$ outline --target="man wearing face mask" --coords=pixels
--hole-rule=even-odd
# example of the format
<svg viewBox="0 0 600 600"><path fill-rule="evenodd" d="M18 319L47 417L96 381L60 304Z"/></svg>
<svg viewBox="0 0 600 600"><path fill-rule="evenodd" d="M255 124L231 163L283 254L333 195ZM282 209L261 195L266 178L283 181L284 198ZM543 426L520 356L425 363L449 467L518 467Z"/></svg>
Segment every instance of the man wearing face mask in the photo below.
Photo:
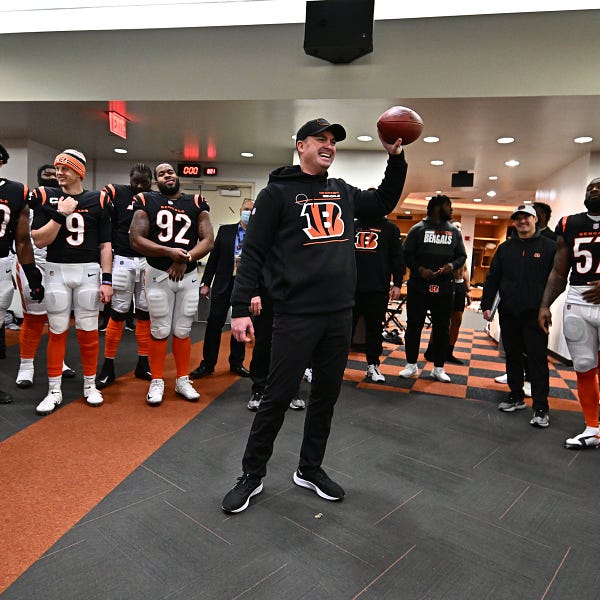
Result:
<svg viewBox="0 0 600 600"><path fill-rule="evenodd" d="M210 255L204 272L200 289L200 295L211 300L211 304L204 338L203 359L197 368L189 374L192 379L198 379L213 373L218 359L222 331L228 313L236 272L241 258L246 229L254 204L254 200L245 198L240 209L240 219L239 223L221 225L215 239L214 248ZM232 334L230 342L230 352L229 357L230 371L242 377L249 377L250 373L243 365L245 354L245 344L236 340Z"/></svg>
<svg viewBox="0 0 600 600"><path fill-rule="evenodd" d="M564 447L577 450L600 447L598 361L600 326L600 246L597 242L600 232L600 178L595 178L587 185L584 204L588 211L561 218L555 230L557 237L557 249L553 268L547 281L538 316L540 325L547 334L552 323L550 306L565 288L568 276L569 287L563 310L563 331L577 377L577 390L586 426L583 432L565 441Z"/></svg>

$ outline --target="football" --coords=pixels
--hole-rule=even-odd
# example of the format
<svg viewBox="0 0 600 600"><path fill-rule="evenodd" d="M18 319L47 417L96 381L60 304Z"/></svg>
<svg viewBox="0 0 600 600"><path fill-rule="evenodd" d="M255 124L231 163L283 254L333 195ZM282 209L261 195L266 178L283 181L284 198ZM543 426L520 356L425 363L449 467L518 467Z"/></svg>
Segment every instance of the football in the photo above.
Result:
<svg viewBox="0 0 600 600"><path fill-rule="evenodd" d="M401 106L394 106L385 111L379 118L377 122L377 127L383 138L387 143L393 144L398 138L402 138L402 146L407 145L413 142L419 138L423 130L423 121L419 114L409 108Z"/></svg>

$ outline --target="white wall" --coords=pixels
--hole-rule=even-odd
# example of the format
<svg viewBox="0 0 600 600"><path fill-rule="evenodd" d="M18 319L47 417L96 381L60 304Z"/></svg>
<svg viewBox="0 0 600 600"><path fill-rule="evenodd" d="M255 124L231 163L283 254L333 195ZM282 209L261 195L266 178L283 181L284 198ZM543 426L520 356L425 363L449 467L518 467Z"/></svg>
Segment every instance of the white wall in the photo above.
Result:
<svg viewBox="0 0 600 600"><path fill-rule="evenodd" d="M552 215L549 226L553 229L562 216L585 211L584 203L585 189L589 181L590 161L590 154L586 154L553 174L539 185L534 199L549 204L552 209Z"/></svg>
<svg viewBox="0 0 600 600"><path fill-rule="evenodd" d="M588 179L588 183L593 179L600 177L600 152L593 152L590 156L590 165Z"/></svg>
<svg viewBox="0 0 600 600"><path fill-rule="evenodd" d="M0 170L0 176L4 178L25 183L27 182L27 151L26 140L17 140L5 139L1 141L10 156L7 164L2 166Z"/></svg>
<svg viewBox="0 0 600 600"><path fill-rule="evenodd" d="M53 148L39 143L33 140L27 140L27 181L31 188L37 186L37 169L43 164L53 164L55 156L64 148Z"/></svg>

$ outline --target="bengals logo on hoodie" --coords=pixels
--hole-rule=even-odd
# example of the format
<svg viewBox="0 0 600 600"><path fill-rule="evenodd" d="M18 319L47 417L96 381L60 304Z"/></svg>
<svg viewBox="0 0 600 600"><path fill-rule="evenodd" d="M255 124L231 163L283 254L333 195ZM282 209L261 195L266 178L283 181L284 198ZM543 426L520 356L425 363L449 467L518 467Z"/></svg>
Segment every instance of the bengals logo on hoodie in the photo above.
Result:
<svg viewBox="0 0 600 600"><path fill-rule="evenodd" d="M376 251L379 245L379 235L380 229L376 229L372 230L360 230L356 232L355 237L355 249L358 251Z"/></svg>
<svg viewBox="0 0 600 600"><path fill-rule="evenodd" d="M306 218L306 227L302 229L310 240L305 245L320 243L339 242L347 241L348 238L342 238L345 231L345 226L342 216L342 211L340 205L334 201L340 198L337 192L331 198L327 197L332 194L328 192L322 192L323 199L316 199L310 200L302 198L302 205L301 216ZM299 203L299 198L295 201Z"/></svg>

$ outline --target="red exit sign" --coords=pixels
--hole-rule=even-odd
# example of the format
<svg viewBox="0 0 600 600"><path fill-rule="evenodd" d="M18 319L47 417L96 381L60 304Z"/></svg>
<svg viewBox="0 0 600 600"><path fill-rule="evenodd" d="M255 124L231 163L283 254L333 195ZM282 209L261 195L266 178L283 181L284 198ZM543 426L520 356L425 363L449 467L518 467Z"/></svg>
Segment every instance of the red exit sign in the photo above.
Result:
<svg viewBox="0 0 600 600"><path fill-rule="evenodd" d="M125 117L114 111L109 111L109 128L110 132L122 138L123 139L127 139L127 134L126 127L127 121Z"/></svg>

